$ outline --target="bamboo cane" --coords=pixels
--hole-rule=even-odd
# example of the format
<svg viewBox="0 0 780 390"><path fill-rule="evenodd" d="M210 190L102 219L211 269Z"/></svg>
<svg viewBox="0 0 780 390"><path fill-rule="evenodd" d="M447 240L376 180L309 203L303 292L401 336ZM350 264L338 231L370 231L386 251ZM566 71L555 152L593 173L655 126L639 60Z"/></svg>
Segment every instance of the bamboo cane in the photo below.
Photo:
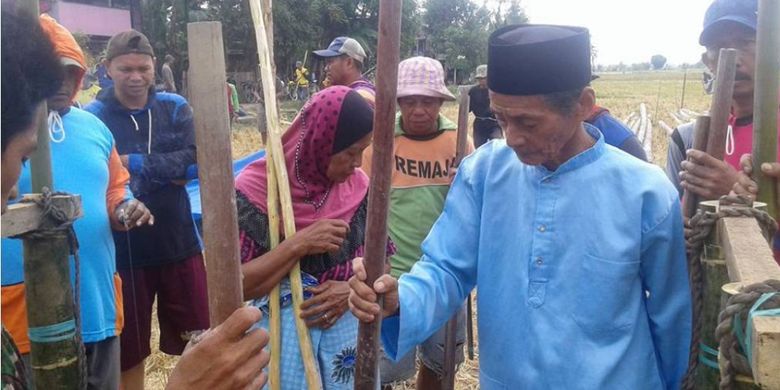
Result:
<svg viewBox="0 0 780 390"><path fill-rule="evenodd" d="M777 161L778 90L780 90L780 57L777 50L780 45L780 0L760 0L758 8L758 20L754 104L753 158L754 176L757 182L759 191L757 200L766 203L769 214L776 217L777 205L776 181L759 173L761 164L767 162L773 162Z"/></svg>
<svg viewBox="0 0 780 390"><path fill-rule="evenodd" d="M707 141L706 152L713 157L721 161L724 156L728 123L734 87L736 67L736 55L737 53L735 49L721 49L719 55L715 84L710 113L710 126Z"/></svg>
<svg viewBox="0 0 780 390"><path fill-rule="evenodd" d="M75 329L69 336L57 341L30 338L30 362L33 385L38 388L50 390L59 389L85 388L86 384L84 365L85 358L81 335L81 329L78 310L78 292L71 284L70 259L69 254L71 250L67 234L63 233L45 238L25 238L23 244L23 269L26 293L28 328L30 332L72 322L76 324ZM46 119L48 111L44 101L35 114L35 121L37 125L37 150L31 155L30 165L32 192L41 193L47 188L53 191L50 138ZM39 0L16 1L17 12L28 15L37 23L39 12ZM80 202L76 202L76 206L80 208ZM78 284L78 273L76 279Z"/></svg>
<svg viewBox="0 0 780 390"><path fill-rule="evenodd" d="M377 89L374 124L372 167L372 176L370 182L365 253L366 283L370 286L384 273L386 260L387 222L392 167L397 79L397 75L400 51L401 0L384 0L379 2L379 10L377 74L376 85ZM379 387L379 368L378 364L379 348L379 335L381 328L381 318L377 317L373 322L361 322L359 327L354 385L355 390L373 390Z"/></svg>
<svg viewBox="0 0 780 390"><path fill-rule="evenodd" d="M268 172L268 176L274 175L276 178L285 237L292 237L296 231L288 175L281 140L281 131L278 121L278 113L275 92L275 81L273 75L267 34L260 0L250 0L250 8L255 27L255 32L258 49L259 63L264 96L268 130L267 161L273 160L273 169ZM303 293L300 264L296 263L290 272L289 277L292 291L294 318L298 336L301 354L305 370L306 381L310 390L322 389L321 379L314 355L309 331L304 321L300 316Z"/></svg>
<svg viewBox="0 0 780 390"><path fill-rule="evenodd" d="M271 359L269 367L269 385L271 390L281 390L281 318L280 295L280 287L278 283L272 290L270 294L269 308L270 314L269 322L270 328ZM268 154L266 158L268 203L267 208L269 220L269 225L270 247L274 248L280 244L279 197L278 186L276 174L276 169L273 159ZM270 150L267 147L267 154Z"/></svg>

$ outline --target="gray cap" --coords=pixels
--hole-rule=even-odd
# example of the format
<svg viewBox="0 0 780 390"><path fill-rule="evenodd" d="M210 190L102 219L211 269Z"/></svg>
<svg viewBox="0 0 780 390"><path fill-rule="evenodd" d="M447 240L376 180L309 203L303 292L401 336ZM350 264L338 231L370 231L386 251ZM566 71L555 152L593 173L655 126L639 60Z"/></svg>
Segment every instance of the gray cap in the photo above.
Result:
<svg viewBox="0 0 780 390"><path fill-rule="evenodd" d="M351 38L342 36L336 38L332 41L327 49L319 50L314 51L314 54L321 57L333 57L342 55L346 55L362 63L365 63L366 54L359 42Z"/></svg>

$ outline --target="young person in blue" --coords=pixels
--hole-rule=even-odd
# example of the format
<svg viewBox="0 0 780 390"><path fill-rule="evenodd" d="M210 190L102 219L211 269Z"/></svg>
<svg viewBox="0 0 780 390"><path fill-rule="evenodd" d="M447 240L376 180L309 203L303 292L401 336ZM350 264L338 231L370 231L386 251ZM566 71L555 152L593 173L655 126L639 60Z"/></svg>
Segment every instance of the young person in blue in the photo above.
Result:
<svg viewBox="0 0 780 390"><path fill-rule="evenodd" d="M353 312L362 322L383 318L381 338L386 352L394 359L420 343L448 320L477 285L481 389L677 389L687 368L691 326L691 307L680 206L676 192L660 169L608 146L598 129L583 122L595 105L595 95L590 86L590 40L586 28L543 25L521 25L504 27L491 34L488 51L490 102L507 139L490 142L465 159L459 168L442 213L424 243L422 260L398 280L384 274L369 288L362 259L355 259L349 304ZM384 293L384 309L376 303L377 293Z"/></svg>
<svg viewBox="0 0 780 390"><path fill-rule="evenodd" d="M115 85L101 91L96 100L85 108L106 123L115 139L120 159L131 175L130 187L134 195L145 204L155 216L155 226L145 226L113 235L117 250L117 267L123 280L125 330L121 336L121 357L123 389L134 390L143 388L144 360L151 352L150 345L152 308L156 297L160 331L160 350L174 356L181 354L192 332L209 328L205 272L200 243L191 214L189 199L184 186L187 168L196 162L195 139L191 108L183 97L175 94L154 91L154 53L151 45L144 34L131 30L116 34L110 39L106 52L106 66Z"/></svg>

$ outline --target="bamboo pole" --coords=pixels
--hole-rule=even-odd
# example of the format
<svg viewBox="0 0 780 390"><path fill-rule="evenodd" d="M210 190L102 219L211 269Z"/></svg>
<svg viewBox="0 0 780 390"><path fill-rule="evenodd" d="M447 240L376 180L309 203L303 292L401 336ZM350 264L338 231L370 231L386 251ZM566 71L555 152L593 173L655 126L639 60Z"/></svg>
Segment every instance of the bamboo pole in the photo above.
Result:
<svg viewBox="0 0 780 390"><path fill-rule="evenodd" d="M698 150L702 150L706 147L707 143L708 130L710 126L710 117L702 115L696 119L694 130L694 137L692 149ZM696 212L696 208L698 207L699 200L697 195L685 189L683 197L683 213L684 217L689 218L693 216Z"/></svg>
<svg viewBox="0 0 780 390"><path fill-rule="evenodd" d="M778 90L780 90L780 57L777 52L780 45L780 0L760 0L758 8L758 21L754 102L753 160L754 174L759 190L757 200L767 203L767 208L770 215L777 218L777 197L776 180L768 178L760 172L761 163L777 161Z"/></svg>
<svg viewBox="0 0 780 390"><path fill-rule="evenodd" d="M385 0L380 2L379 10L377 74L376 83L377 90L374 123L372 167L372 176L370 182L366 235L365 262L367 277L366 283L370 286L384 273L386 260L387 222L392 165L398 63L400 58L400 32L402 0ZM354 389L359 390L373 390L379 387L379 336L381 328L381 318L377 317L372 323L361 322L359 327Z"/></svg>
<svg viewBox="0 0 780 390"><path fill-rule="evenodd" d="M734 87L736 67L736 49L721 49L719 53L719 57L712 101L710 112L710 125L707 143L706 152L713 157L719 160L723 160L725 151L726 137L728 126L728 117L730 113Z"/></svg>
<svg viewBox="0 0 780 390"><path fill-rule="evenodd" d="M25 238L23 244L25 292L27 307L28 329L33 330L49 329L53 326L66 324L72 321L76 324L73 334L56 341L36 340L31 336L31 348L30 359L33 383L36 388L51 390L81 388L86 387L85 374L82 369L84 358L79 319L76 315L78 300L74 298L74 289L71 283L70 253L71 249L67 234L63 233L44 238ZM48 111L46 102L42 102L36 114L38 149L31 155L30 162L32 189L33 193L42 193L46 189L53 190L51 155L47 118ZM16 2L17 11L33 17L38 23L39 5L38 0L25 0ZM42 229L47 225L43 222Z"/></svg>
<svg viewBox="0 0 780 390"><path fill-rule="evenodd" d="M273 74L269 49L269 43L266 31L262 5L259 0L250 0L251 12L255 27L255 33L258 49L259 63L264 96L268 130L267 161L273 160L273 169L269 171L268 175L275 175L278 189L285 237L292 237L295 233L295 222L290 190L289 179L281 141L282 134L278 121L278 112L275 91L275 82ZM313 350L310 334L304 321L300 316L301 311L300 306L303 302L303 292L300 265L297 261L290 272L289 277L293 302L294 317L308 388L312 390L322 388L321 379Z"/></svg>

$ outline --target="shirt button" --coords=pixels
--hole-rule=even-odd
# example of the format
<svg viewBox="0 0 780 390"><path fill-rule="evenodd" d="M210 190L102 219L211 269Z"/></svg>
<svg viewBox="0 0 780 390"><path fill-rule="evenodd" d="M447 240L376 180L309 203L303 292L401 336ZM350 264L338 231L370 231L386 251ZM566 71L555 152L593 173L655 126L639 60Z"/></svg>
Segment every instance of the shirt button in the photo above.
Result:
<svg viewBox="0 0 780 390"><path fill-rule="evenodd" d="M536 259L536 263L539 267L540 266L543 264L543 258L541 257L537 257Z"/></svg>
<svg viewBox="0 0 780 390"><path fill-rule="evenodd" d="M538 227L538 231L540 232L544 232L546 231L546 227L545 225L541 225Z"/></svg>

